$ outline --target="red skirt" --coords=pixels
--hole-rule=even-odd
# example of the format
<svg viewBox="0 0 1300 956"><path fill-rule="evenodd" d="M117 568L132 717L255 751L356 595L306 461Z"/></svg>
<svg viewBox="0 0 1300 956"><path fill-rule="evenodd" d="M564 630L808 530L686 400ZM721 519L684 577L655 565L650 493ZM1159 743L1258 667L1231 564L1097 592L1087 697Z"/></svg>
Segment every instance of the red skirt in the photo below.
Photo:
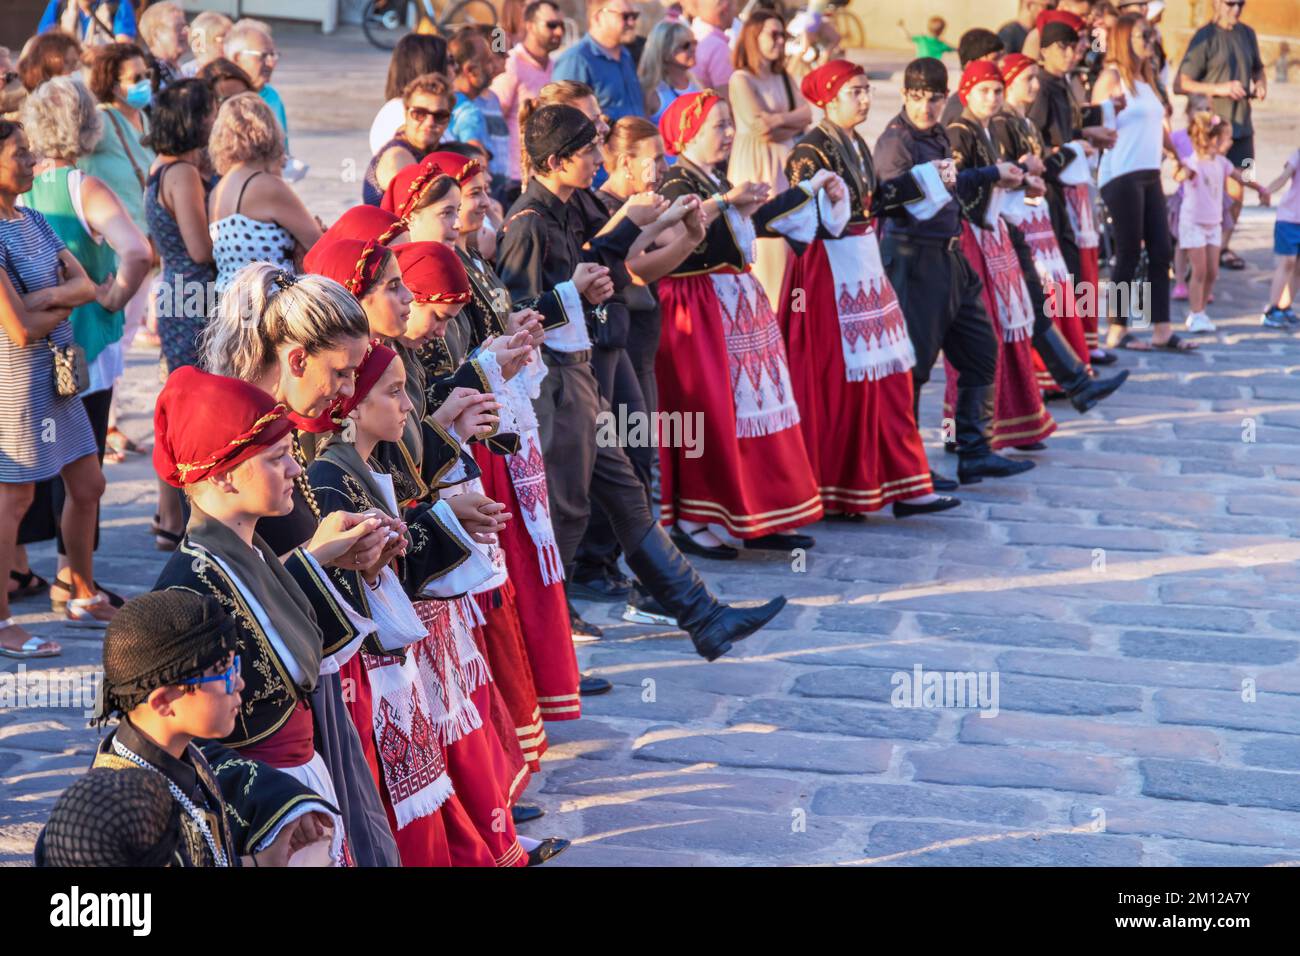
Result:
<svg viewBox="0 0 1300 956"><path fill-rule="evenodd" d="M580 675L573 646L563 582L544 585L537 550L524 522L522 513L504 457L491 452L481 444L475 444L475 458L481 470L484 492L503 505L514 516L498 537L505 556L533 690L533 705L545 720L573 720L582 716L578 689ZM541 737L537 757L546 749L545 735L526 698L512 696L503 688L502 692L515 717L520 741ZM491 657L494 676L497 672L497 658ZM494 644L489 635L489 650L493 650Z"/></svg>
<svg viewBox="0 0 1300 956"><path fill-rule="evenodd" d="M755 379L769 381L785 372L786 362L780 334L763 290L745 273L738 280L752 287L745 309L726 318L710 275L664 278L659 285L663 324L656 366L659 388L660 421L661 523L669 526L680 520L719 524L737 538L746 539L794 529L820 520L823 509L797 417L787 417L785 424L755 429L746 437L739 437L735 389ZM758 348L733 356L729 342L758 342Z"/></svg>
<svg viewBox="0 0 1300 956"><path fill-rule="evenodd" d="M359 736L364 755L381 798L403 867L495 866L493 855L477 833L455 794L447 798L436 812L416 819L399 829L389 793L382 777L374 734L372 690L360 654L356 654L341 668L341 677L351 692L343 697Z"/></svg>
<svg viewBox="0 0 1300 956"><path fill-rule="evenodd" d="M969 224L964 222L961 240L962 250L983 285L982 297L998 346L997 370L995 377L995 411L991 446L995 448L1028 445L1045 439L1055 431L1056 423L1044 406L1034 373L1032 342L1029 337L1010 342L1006 341L998 321L992 281L987 272L982 252ZM953 420L959 374L945 356L946 380L944 415L946 420Z"/></svg>
<svg viewBox="0 0 1300 956"><path fill-rule="evenodd" d="M895 500L915 497L932 492L927 459L914 416L911 370L887 374L875 380L848 381L835 298L835 284L823 241L817 239L793 263L782 300L781 322L790 364L790 374L799 407L805 447L825 506L830 510L847 513L876 511ZM792 310L792 289L804 289L803 311Z"/></svg>
<svg viewBox="0 0 1300 956"><path fill-rule="evenodd" d="M1079 248L1082 277L1085 287L1093 290L1092 307L1081 309L1079 318L1083 327L1086 343L1089 348L1097 348L1099 344L1098 332L1099 328L1097 302L1097 297L1100 291L1099 252L1098 247Z"/></svg>

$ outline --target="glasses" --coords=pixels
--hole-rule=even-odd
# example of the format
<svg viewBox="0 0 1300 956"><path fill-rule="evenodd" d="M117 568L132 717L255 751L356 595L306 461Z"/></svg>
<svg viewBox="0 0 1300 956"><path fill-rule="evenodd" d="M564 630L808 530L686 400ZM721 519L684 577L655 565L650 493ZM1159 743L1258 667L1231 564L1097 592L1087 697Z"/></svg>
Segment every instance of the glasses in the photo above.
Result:
<svg viewBox="0 0 1300 956"><path fill-rule="evenodd" d="M229 668L219 674L182 680L177 683L183 686L197 686L224 680L225 686L225 691L227 695L234 693L234 683L238 679L240 670L240 656L236 653Z"/></svg>
<svg viewBox="0 0 1300 956"><path fill-rule="evenodd" d="M610 12L621 17L625 25L634 25L639 19L641 14L635 11L627 12L609 9Z"/></svg>
<svg viewBox="0 0 1300 956"><path fill-rule="evenodd" d="M789 34L783 31L776 31L766 34L773 42L781 41L785 41L789 38Z"/></svg>
<svg viewBox="0 0 1300 956"><path fill-rule="evenodd" d="M543 26L550 31L561 31L564 29L565 25L563 20L548 20L543 23Z"/></svg>
<svg viewBox="0 0 1300 956"><path fill-rule="evenodd" d="M449 122L451 114L448 110L430 110L416 106L409 106L406 111L408 116L419 124L431 120L436 123L443 124Z"/></svg>
<svg viewBox="0 0 1300 956"><path fill-rule="evenodd" d="M938 104L946 101L948 94L939 92L930 92L919 90L905 90L905 97L909 100L916 103L925 102L932 104Z"/></svg>
<svg viewBox="0 0 1300 956"><path fill-rule="evenodd" d="M264 62L278 62L279 55L278 51L262 51L244 50L238 55L246 56L257 59Z"/></svg>

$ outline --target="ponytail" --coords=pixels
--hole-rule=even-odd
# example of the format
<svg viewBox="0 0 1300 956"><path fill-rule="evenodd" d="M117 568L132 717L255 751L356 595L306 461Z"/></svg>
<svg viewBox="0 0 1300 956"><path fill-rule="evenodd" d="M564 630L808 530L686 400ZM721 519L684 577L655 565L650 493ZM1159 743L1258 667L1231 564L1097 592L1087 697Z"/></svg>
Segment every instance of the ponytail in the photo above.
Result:
<svg viewBox="0 0 1300 956"><path fill-rule="evenodd" d="M310 354L338 347L344 339L369 336L369 324L359 302L338 282L316 274L294 277L266 262L256 262L243 267L235 276L203 332L200 343L201 366L209 372L248 381L256 381L276 359L277 349L286 342L300 345Z"/></svg>

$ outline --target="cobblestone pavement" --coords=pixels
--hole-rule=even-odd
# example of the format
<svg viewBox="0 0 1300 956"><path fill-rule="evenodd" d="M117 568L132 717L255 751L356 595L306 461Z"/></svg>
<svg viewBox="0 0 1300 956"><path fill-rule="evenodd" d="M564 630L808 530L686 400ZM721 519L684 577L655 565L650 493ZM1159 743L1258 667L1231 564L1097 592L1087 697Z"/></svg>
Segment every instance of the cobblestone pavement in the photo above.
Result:
<svg viewBox="0 0 1300 956"><path fill-rule="evenodd" d="M549 811L525 833L572 837L576 847L553 864L840 864L1265 865L1300 861L1300 600L1293 587L1300 480L1300 348L1292 336L1258 327L1270 263L1271 217L1248 216L1238 246L1251 268L1224 276L1211 311L1221 330L1199 355L1123 353L1130 383L1086 417L1054 404L1060 428L1030 474L962 489L960 510L931 518L874 517L864 526L820 526L802 571L785 555L700 566L720 596L741 602L786 593L791 604L771 626L713 665L696 658L681 632L621 624L607 606L585 606L607 639L579 650L582 665L614 682L614 693L585 701L583 720L549 725L551 748L528 796ZM334 42L292 32L280 37L295 152L314 162L302 192L327 220L348 205L358 186L338 181L378 101L354 92L375 87L384 62L346 33ZM76 707L20 706L0 698L0 864L22 865L55 797L89 762L97 738ZM147 534L156 488L146 455L110 469L97 578L132 594L149 588L164 559ZM975 672L997 690L995 717L974 709L892 706L897 675L913 676L929 672ZM55 622L41 599L16 604L18 620L64 643L66 654L38 671L79 689L99 664L100 636ZM124 428L148 443L157 353L136 349L121 391ZM329 102L310 98L312 62L327 41L338 44ZM935 428L926 428L927 446L937 470L952 472ZM14 690L17 662L0 663L0 693ZM52 573L52 548L33 549L35 567ZM926 424L938 423L938 386L924 405Z"/></svg>

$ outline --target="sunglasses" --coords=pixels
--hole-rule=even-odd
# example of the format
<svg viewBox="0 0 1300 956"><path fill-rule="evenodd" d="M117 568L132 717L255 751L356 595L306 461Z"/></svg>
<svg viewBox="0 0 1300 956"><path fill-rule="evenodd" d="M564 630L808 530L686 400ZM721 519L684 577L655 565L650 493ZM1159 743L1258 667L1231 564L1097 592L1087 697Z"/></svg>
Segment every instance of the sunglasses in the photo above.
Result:
<svg viewBox="0 0 1300 956"><path fill-rule="evenodd" d="M436 123L444 124L450 121L451 114L448 110L436 110L432 111L418 106L409 106L406 111L409 117L419 123L423 123L430 120Z"/></svg>
<svg viewBox="0 0 1300 956"><path fill-rule="evenodd" d="M766 34L774 41L784 41L789 38L789 34L783 31L776 31Z"/></svg>
<svg viewBox="0 0 1300 956"><path fill-rule="evenodd" d="M547 20L543 24L547 30L554 31L563 30L565 25L563 20Z"/></svg>
<svg viewBox="0 0 1300 956"><path fill-rule="evenodd" d="M1244 8L1246 4L1244 0L1229 0L1225 5L1229 7L1240 9Z"/></svg>
<svg viewBox="0 0 1300 956"><path fill-rule="evenodd" d="M223 672L219 674L182 680L177 683L183 686L196 686L221 681L225 682L225 691L227 695L234 693L234 684L240 674L240 656L236 653L229 668Z"/></svg>
<svg viewBox="0 0 1300 956"><path fill-rule="evenodd" d="M641 15L640 13L635 11L629 12L624 12L613 10L610 11L620 16L625 24L630 25L635 24L639 19Z"/></svg>

